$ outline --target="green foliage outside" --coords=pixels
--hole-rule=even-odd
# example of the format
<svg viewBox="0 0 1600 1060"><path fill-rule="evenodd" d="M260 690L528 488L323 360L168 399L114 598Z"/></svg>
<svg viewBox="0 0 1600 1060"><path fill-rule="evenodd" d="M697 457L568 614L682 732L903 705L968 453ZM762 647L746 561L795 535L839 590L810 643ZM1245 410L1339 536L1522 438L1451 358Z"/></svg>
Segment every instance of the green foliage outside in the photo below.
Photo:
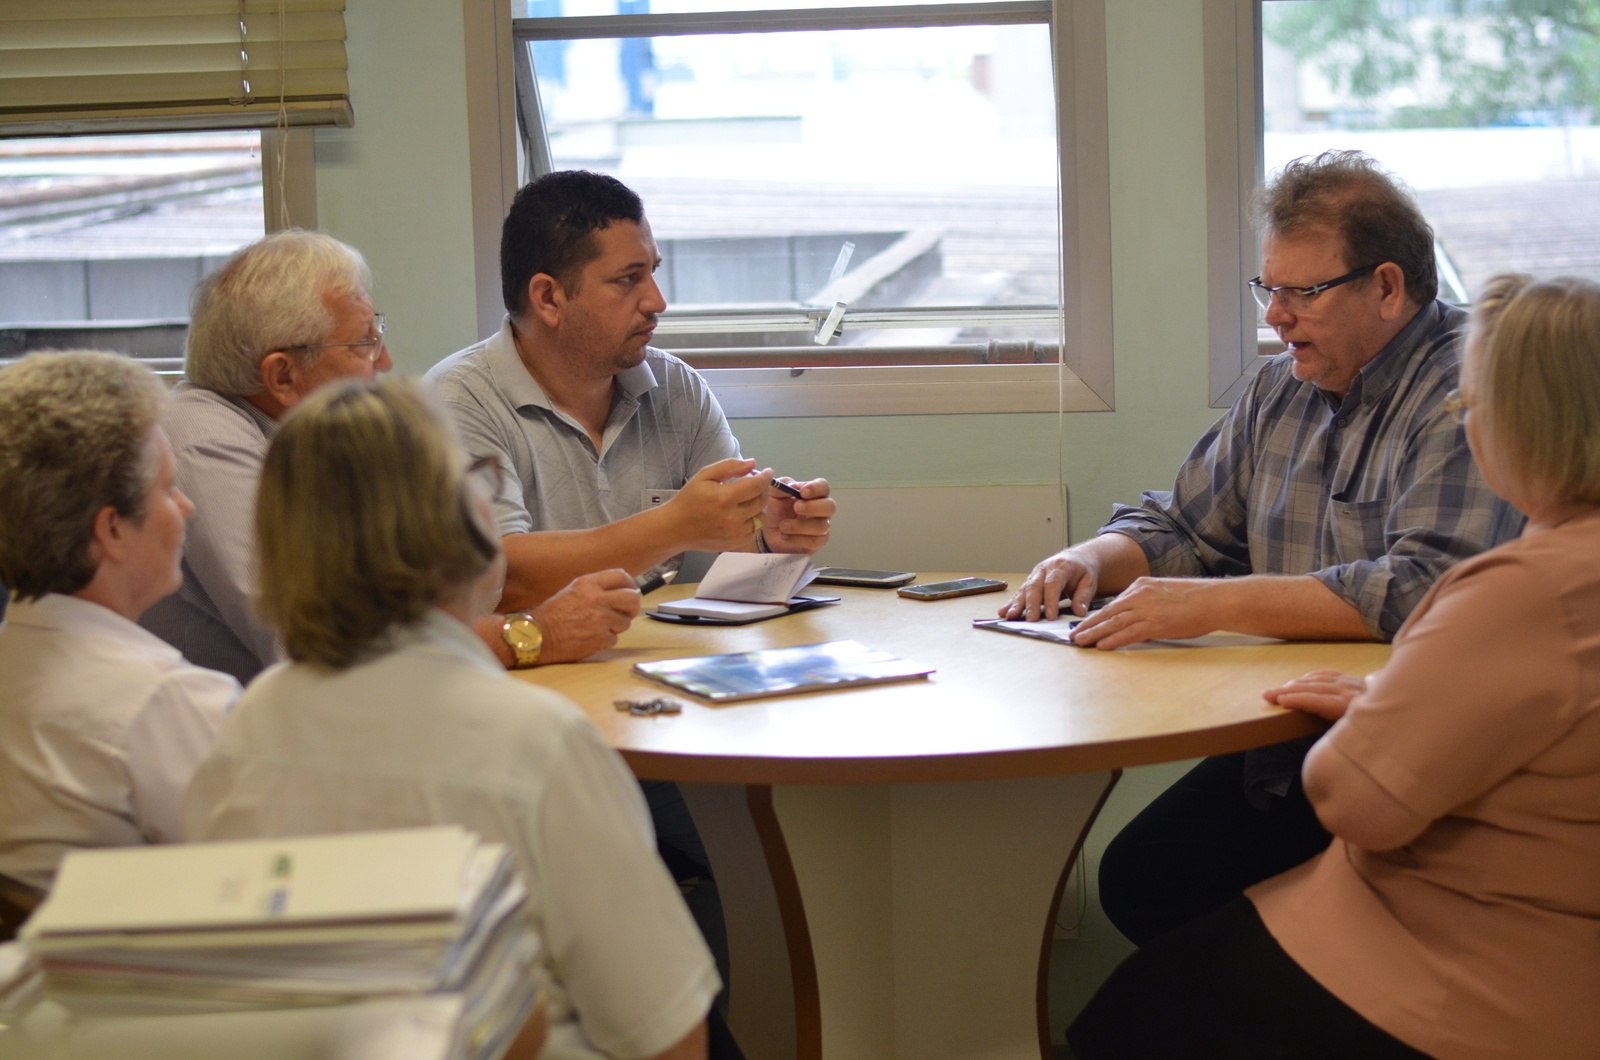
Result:
<svg viewBox="0 0 1600 1060"><path fill-rule="evenodd" d="M1412 87L1424 93L1425 103L1403 107L1384 115L1373 107L1370 123L1396 127L1471 127L1514 124L1591 124L1600 108L1600 0L1440 0L1408 3L1397 0L1270 0L1263 4L1263 33L1272 41L1319 69L1338 89L1369 106L1393 89ZM1362 123L1351 115L1346 123Z"/></svg>

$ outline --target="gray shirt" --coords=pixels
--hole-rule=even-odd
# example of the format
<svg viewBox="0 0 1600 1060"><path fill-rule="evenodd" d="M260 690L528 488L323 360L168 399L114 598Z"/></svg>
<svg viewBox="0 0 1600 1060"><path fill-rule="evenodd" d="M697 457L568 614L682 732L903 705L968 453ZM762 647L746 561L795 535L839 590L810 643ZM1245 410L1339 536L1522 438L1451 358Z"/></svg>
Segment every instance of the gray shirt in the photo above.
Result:
<svg viewBox="0 0 1600 1060"><path fill-rule="evenodd" d="M508 318L495 335L441 361L425 376L449 410L472 456L497 455L513 480L495 503L496 521L501 534L535 531L592 529L631 515L666 500L703 466L739 455L738 445L709 386L692 368L665 351L647 347L644 362L616 376L616 393L598 453L584 427L555 407L518 357Z"/></svg>
<svg viewBox="0 0 1600 1060"><path fill-rule="evenodd" d="M257 618L253 608L257 564L253 522L257 487L275 421L248 402L231 400L217 393L181 384L163 424L175 453L177 484L196 506L188 524L182 566L183 582L178 592L148 609L139 624L180 650L191 663L233 675L242 685L283 655L276 636Z"/></svg>

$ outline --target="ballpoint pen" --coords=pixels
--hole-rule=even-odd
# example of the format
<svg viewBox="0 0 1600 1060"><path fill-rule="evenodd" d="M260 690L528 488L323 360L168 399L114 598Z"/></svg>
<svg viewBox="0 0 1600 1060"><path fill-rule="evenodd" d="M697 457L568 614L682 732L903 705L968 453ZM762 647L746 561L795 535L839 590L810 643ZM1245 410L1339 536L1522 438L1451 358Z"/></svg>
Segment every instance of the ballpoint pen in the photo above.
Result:
<svg viewBox="0 0 1600 1060"><path fill-rule="evenodd" d="M658 568L652 568L639 576L636 580L636 586L641 594L647 594L660 588L672 581L676 575L676 571L663 571Z"/></svg>

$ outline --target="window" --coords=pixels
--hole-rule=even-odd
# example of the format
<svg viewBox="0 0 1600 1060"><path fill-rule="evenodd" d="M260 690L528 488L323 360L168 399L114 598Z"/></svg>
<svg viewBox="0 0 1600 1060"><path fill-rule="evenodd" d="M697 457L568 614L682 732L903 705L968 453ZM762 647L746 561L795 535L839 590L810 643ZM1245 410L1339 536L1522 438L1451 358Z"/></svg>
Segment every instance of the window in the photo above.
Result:
<svg viewBox="0 0 1600 1060"><path fill-rule="evenodd" d="M514 53L524 178L549 169L579 167L613 173L641 194L663 253L661 283L670 303L655 340L705 371L731 415L859 414L1110 407L1108 183L1105 175L1103 37L1098 4L1033 0L860 8L788 5L741 11L697 10L679 0L604 0L595 13L570 0L516 0ZM1099 113L1094 121L1057 113L1058 98ZM1078 77L1062 91L1053 72L1074 61Z"/></svg>
<svg viewBox="0 0 1600 1060"><path fill-rule="evenodd" d="M168 0L11 0L0 11L0 358L41 346L110 346L178 367L191 287L214 263L267 228L315 225L309 125L350 125L342 0L204 0L175 5Z"/></svg>
<svg viewBox="0 0 1600 1060"><path fill-rule="evenodd" d="M160 371L178 372L190 292L198 279L233 250L263 234L260 134L250 131L0 140L0 358L35 348L81 346L114 348L152 359Z"/></svg>
<svg viewBox="0 0 1600 1060"><path fill-rule="evenodd" d="M1362 149L1408 183L1436 232L1442 298L1466 304L1495 272L1512 269L1543 276L1565 274L1600 279L1600 138L1595 101L1600 98L1600 31L1590 2L1570 0L1259 0L1258 19L1247 2L1230 12L1244 62L1254 98L1238 106L1240 129L1254 129L1247 186L1294 158L1332 148ZM1259 323L1249 299L1224 293L1220 277L1213 290L1213 306L1240 300L1239 332L1249 337ZM1259 251L1249 246L1231 282L1253 275ZM1266 331L1261 352L1279 348Z"/></svg>
<svg viewBox="0 0 1600 1060"><path fill-rule="evenodd" d="M1600 31L1592 3L1513 0L1389 0L1367 22L1349 25L1350 0L1268 0L1263 7L1263 159L1268 172L1296 156L1338 145L1363 149L1407 181L1435 229L1443 267L1442 284L1457 301L1469 301L1493 273L1513 268L1540 275L1575 274L1600 280L1600 128L1595 124L1600 93Z"/></svg>

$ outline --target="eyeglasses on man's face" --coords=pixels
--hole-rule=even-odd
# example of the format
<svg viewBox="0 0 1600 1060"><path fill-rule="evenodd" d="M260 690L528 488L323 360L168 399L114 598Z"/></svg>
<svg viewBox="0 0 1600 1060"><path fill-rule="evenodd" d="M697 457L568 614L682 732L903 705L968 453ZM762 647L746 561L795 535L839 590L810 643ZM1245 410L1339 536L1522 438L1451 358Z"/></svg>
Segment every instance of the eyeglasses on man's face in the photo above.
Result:
<svg viewBox="0 0 1600 1060"><path fill-rule="evenodd" d="M285 348L308 351L335 348L346 348L363 350L369 361L376 362L382 354L385 340L385 314L376 312L373 316L372 334L363 339L350 341L310 344L300 344Z"/></svg>
<svg viewBox="0 0 1600 1060"><path fill-rule="evenodd" d="M1284 310L1292 313L1302 311L1324 292L1362 278L1374 272L1380 263L1376 263L1353 270L1333 279L1309 286L1268 286L1262 283L1259 276L1248 281L1247 285L1261 310L1265 312L1269 309L1275 296Z"/></svg>

